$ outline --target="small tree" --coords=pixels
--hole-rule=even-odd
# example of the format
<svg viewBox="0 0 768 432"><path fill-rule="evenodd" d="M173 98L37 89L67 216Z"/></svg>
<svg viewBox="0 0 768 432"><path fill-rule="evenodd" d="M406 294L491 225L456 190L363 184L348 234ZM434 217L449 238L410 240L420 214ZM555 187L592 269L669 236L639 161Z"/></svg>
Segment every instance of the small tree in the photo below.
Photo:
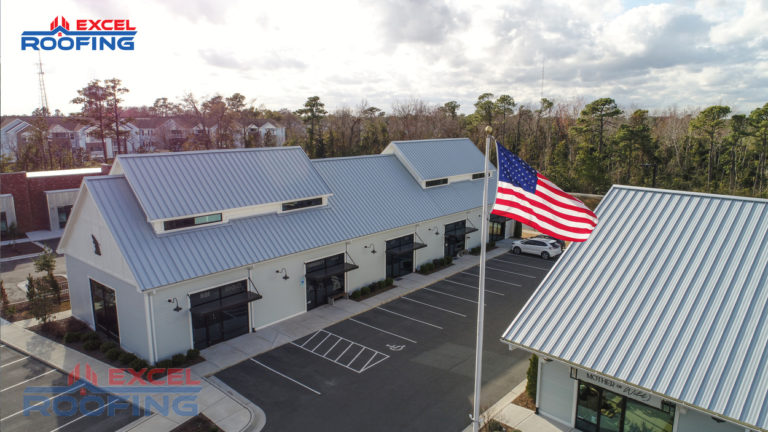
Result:
<svg viewBox="0 0 768 432"><path fill-rule="evenodd" d="M34 261L35 270L39 272L46 272L47 274L44 279L50 289L50 291L56 295L57 303L61 304L61 297L60 286L56 280L53 273L56 266L56 255L51 249L46 247L43 252Z"/></svg>
<svg viewBox="0 0 768 432"><path fill-rule="evenodd" d="M3 309L3 310L7 310L8 307L10 303L5 289L4 287L4 283L1 279L0 282L0 295L2 303Z"/></svg>
<svg viewBox="0 0 768 432"><path fill-rule="evenodd" d="M51 288L39 278L33 278L32 275L28 275L27 282L27 297L29 304L29 309L33 316L45 326L49 322L54 311L54 307L51 292Z"/></svg>
<svg viewBox="0 0 768 432"><path fill-rule="evenodd" d="M527 378L526 391L527 393L535 403L536 399L537 389L538 367L538 358L535 354L530 357L529 362L529 367L527 373Z"/></svg>

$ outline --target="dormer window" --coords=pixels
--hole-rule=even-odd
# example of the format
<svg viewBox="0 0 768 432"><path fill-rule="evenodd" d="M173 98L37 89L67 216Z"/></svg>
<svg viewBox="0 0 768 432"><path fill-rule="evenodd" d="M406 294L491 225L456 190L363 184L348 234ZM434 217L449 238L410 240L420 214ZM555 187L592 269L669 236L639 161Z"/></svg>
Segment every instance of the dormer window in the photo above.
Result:
<svg viewBox="0 0 768 432"><path fill-rule="evenodd" d="M446 178L441 178L443 179L430 180L426 181L426 187L432 187L442 185L444 185L448 183L448 179Z"/></svg>
<svg viewBox="0 0 768 432"><path fill-rule="evenodd" d="M320 206L324 204L322 198L314 198L312 199L302 200L290 202L282 203L282 211L285 212L309 207Z"/></svg>
<svg viewBox="0 0 768 432"><path fill-rule="evenodd" d="M222 213L217 213L215 214L205 215L201 216L185 218L176 219L164 221L164 230L168 231L213 223L220 222L222 221Z"/></svg>

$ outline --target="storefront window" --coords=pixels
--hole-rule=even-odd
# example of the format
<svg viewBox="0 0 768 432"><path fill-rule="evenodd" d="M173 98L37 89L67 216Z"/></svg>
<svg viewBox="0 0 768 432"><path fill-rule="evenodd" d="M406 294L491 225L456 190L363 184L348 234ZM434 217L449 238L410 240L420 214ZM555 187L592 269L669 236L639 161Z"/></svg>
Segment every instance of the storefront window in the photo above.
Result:
<svg viewBox="0 0 768 432"><path fill-rule="evenodd" d="M664 411L592 384L580 381L578 389L576 419L575 425L578 430L586 432L672 432L674 421L674 407Z"/></svg>
<svg viewBox="0 0 768 432"><path fill-rule="evenodd" d="M636 401L628 399L626 405L624 427L624 432L672 432L674 419L674 409L667 413Z"/></svg>

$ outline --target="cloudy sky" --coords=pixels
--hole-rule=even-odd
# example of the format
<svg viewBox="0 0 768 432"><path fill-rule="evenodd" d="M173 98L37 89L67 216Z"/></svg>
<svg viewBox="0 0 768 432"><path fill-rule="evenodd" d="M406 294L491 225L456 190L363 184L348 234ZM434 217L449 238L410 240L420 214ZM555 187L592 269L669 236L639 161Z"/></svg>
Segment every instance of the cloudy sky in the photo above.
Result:
<svg viewBox="0 0 768 432"><path fill-rule="evenodd" d="M157 97L176 99L189 91L200 97L241 92L258 107L297 109L309 96L319 95L329 109L357 105L363 100L388 112L393 102L419 98L435 105L456 99L467 113L480 93L510 94L520 103L536 104L542 94L558 101L589 101L599 97L613 97L621 107L659 110L674 106L685 109L723 103L742 113L768 102L768 0L714 0L662 2L639 0L521 0L492 1L390 0L295 1L211 0L119 1L97 0L3 0L0 4L1 113L5 114L29 113L40 104L36 51L21 51L20 34L26 30L47 30L54 16L63 16L72 23L78 19L128 18L137 29L134 51L42 51L49 107L67 112L78 110L68 102L92 79L120 78L131 91L125 98L128 105L151 105Z"/></svg>

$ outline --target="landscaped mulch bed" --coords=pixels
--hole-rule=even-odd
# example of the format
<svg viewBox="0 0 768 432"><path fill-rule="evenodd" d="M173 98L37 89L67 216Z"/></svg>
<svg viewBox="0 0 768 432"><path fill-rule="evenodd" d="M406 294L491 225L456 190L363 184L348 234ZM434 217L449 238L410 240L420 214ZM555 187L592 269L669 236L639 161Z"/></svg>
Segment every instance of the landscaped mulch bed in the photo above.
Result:
<svg viewBox="0 0 768 432"><path fill-rule="evenodd" d="M188 420L182 424L172 430L171 432L216 432L221 430L212 421L202 414L198 414L198 415Z"/></svg>
<svg viewBox="0 0 768 432"><path fill-rule="evenodd" d="M370 292L369 294L365 295L359 295L361 296L355 298L351 297L349 298L351 299L359 302L360 301L373 297L379 294L397 287L397 285L390 285L392 286L380 288Z"/></svg>
<svg viewBox="0 0 768 432"><path fill-rule="evenodd" d="M535 411L536 407L535 406L535 401L529 396L527 392L523 392L523 393L519 395L516 399L514 399L512 403L525 408Z"/></svg>
<svg viewBox="0 0 768 432"><path fill-rule="evenodd" d="M482 432L520 432L519 429L513 428L502 423L494 419L492 419L479 430Z"/></svg>
<svg viewBox="0 0 768 432"><path fill-rule="evenodd" d="M47 323L46 325L39 324L28 329L47 338L63 344L84 354L117 368L127 368L130 366L120 362L119 359L113 360L99 349L87 350L84 346L86 342L83 337L80 341L64 343L64 337L66 333L77 333L85 335L92 332L86 324L74 317L70 317L65 319ZM202 356L198 356L195 360L188 360L177 366L173 366L169 365L164 367L172 367L185 368L206 360ZM112 342L101 333L99 338L101 342ZM155 375L156 378L162 378L164 374Z"/></svg>
<svg viewBox="0 0 768 432"><path fill-rule="evenodd" d="M0 246L0 257L5 258L32 254L39 253L43 252L43 249L37 245L31 242L25 242L23 243L18 243L11 245L6 245Z"/></svg>
<svg viewBox="0 0 768 432"><path fill-rule="evenodd" d="M453 263L450 264L438 267L426 272L419 271L416 273L423 275L428 275L444 269L449 267L453 265Z"/></svg>
<svg viewBox="0 0 768 432"><path fill-rule="evenodd" d="M3 309L1 314L4 319L13 322L33 318L34 317L29 310L29 303L26 301L11 303L10 306L14 308L14 313L11 315L8 310ZM69 300L68 281L66 277L56 275L58 276L54 276L61 289L61 304L54 304L54 313L62 312L71 309Z"/></svg>

